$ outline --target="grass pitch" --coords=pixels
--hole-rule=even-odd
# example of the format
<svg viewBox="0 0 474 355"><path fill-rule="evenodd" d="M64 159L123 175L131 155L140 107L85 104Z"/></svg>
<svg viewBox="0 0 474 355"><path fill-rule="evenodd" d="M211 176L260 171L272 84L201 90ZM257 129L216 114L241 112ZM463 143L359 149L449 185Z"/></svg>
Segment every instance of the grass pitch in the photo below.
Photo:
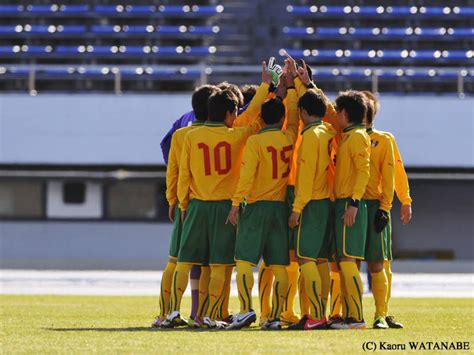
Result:
<svg viewBox="0 0 474 355"><path fill-rule="evenodd" d="M240 331L213 331L182 329L172 330L154 330L149 327L158 309L158 297L47 296L0 296L1 310L1 353L109 353L277 353L347 353L362 352L362 344L367 341L383 341L389 344L407 344L411 341L469 341L472 352L474 336L472 319L474 318L473 299L392 299L391 309L398 319L404 323L406 328L401 330L307 331L280 331L264 332L255 327ZM370 325L373 313L373 299L366 296L364 300L366 322ZM183 300L183 315L189 314L190 302L189 298ZM231 301L231 310L238 311L238 301L235 296Z"/></svg>

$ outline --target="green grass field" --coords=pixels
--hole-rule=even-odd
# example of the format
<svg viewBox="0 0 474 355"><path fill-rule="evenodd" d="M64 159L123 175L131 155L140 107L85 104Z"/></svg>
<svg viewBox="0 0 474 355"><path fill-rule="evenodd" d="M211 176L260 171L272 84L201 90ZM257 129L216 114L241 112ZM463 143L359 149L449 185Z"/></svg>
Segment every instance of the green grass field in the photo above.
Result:
<svg viewBox="0 0 474 355"><path fill-rule="evenodd" d="M469 341L473 348L473 299L393 299L391 309L406 326L404 330L390 330L312 331L308 332L288 331L263 332L256 327L241 331L213 331L182 329L172 330L152 330L149 326L157 311L158 299L151 297L48 296L0 296L1 308L1 353L91 353L221 353L312 353L319 352L323 354L335 352L349 354L362 351L362 344L367 341L407 344L411 341ZM372 298L364 299L366 320L372 320L373 306ZM238 298L232 298L231 309L238 310ZM184 315L189 313L189 299L184 299Z"/></svg>

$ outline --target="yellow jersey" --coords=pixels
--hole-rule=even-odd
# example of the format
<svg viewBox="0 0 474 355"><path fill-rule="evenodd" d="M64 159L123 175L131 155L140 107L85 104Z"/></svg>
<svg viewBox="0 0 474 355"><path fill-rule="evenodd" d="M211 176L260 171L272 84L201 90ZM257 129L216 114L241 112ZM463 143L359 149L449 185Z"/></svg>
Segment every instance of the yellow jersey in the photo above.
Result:
<svg viewBox="0 0 474 355"><path fill-rule="evenodd" d="M297 175L295 189L295 198L292 211L301 213L304 208L309 201L329 198L330 194L327 175L330 162L330 151L331 141L337 133L331 125L318 120L307 125L302 132L302 141L298 154Z"/></svg>
<svg viewBox="0 0 474 355"><path fill-rule="evenodd" d="M410 194L410 190L408 178L404 166L399 149L394 136L389 132L381 132L389 138L392 144L394 153L395 165L395 191L399 200L402 205L411 205L412 201Z"/></svg>
<svg viewBox="0 0 474 355"><path fill-rule="evenodd" d="M290 89L288 92L287 102L288 110L288 120L286 130L282 131L281 128L275 125L270 125L262 129L259 134L249 138L245 147L240 172L240 177L236 191L232 199L233 206L239 206L245 197L248 203L265 200L270 201L284 201L286 196L286 189L291 167L291 160L298 129L298 121L297 96L295 90Z"/></svg>
<svg viewBox="0 0 474 355"><path fill-rule="evenodd" d="M359 124L350 126L344 129L342 140L338 147L336 163L334 191L335 189L335 198L351 198L359 201L364 196L367 184L369 180L370 172L370 139L363 124Z"/></svg>
<svg viewBox="0 0 474 355"><path fill-rule="evenodd" d="M172 138L170 150L168 160L168 164L166 172L166 197L169 205L174 205L178 202L177 194L177 190L179 171L179 167L182 148L183 142L186 135L190 130L194 129L203 125L204 121L195 120L190 126L181 128L177 130L173 133Z"/></svg>
<svg viewBox="0 0 474 355"><path fill-rule="evenodd" d="M366 130L369 135L371 144L370 155L370 175L365 194L364 199L380 201L380 209L390 213L392 205L394 193L395 174L394 165L394 156L393 147L391 142L387 135L373 128L370 128Z"/></svg>

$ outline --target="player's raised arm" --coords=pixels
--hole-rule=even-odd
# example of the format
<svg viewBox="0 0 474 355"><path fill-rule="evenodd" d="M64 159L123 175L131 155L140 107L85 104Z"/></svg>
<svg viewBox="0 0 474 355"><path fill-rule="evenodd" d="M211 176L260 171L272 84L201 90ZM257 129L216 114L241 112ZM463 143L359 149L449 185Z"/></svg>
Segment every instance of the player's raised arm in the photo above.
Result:
<svg viewBox="0 0 474 355"><path fill-rule="evenodd" d="M246 110L238 116L234 122L233 127L243 127L251 125L257 121L263 102L267 99L269 89L272 79L271 75L268 71L267 67L266 62L262 62L262 81L255 94L248 106Z"/></svg>
<svg viewBox="0 0 474 355"><path fill-rule="evenodd" d="M295 84L290 69L282 75L282 80L286 90L287 95L286 102L286 106L288 114L288 119L285 134L294 145L297 138L299 127L298 97L294 84ZM292 64L287 60L286 66L288 67Z"/></svg>
<svg viewBox="0 0 474 355"><path fill-rule="evenodd" d="M191 149L189 137L186 136L184 140L183 146L181 154L179 170L178 187L177 191L179 203L179 205L184 217L189 201L190 181L191 177L190 162L190 149Z"/></svg>

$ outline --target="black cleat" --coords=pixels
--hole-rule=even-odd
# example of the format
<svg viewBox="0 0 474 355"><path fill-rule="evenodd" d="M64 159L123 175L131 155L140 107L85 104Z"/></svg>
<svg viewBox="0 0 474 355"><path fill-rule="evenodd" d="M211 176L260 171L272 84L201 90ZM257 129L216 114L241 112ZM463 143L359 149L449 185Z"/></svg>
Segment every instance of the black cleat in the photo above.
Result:
<svg viewBox="0 0 474 355"><path fill-rule="evenodd" d="M394 316L386 316L385 319L389 328L395 329L399 329L404 328L403 324L400 323L395 320Z"/></svg>

